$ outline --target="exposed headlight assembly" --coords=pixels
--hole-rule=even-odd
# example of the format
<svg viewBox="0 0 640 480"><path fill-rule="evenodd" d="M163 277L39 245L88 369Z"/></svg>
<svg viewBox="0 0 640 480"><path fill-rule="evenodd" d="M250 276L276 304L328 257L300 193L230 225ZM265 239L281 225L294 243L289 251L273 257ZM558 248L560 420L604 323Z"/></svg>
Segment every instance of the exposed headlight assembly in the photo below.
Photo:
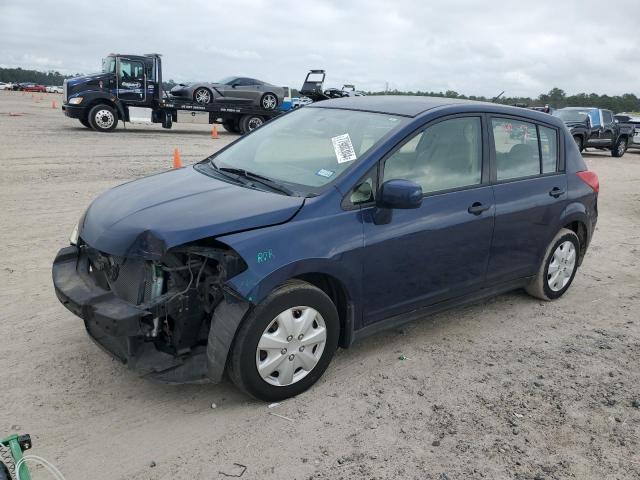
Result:
<svg viewBox="0 0 640 480"><path fill-rule="evenodd" d="M77 245L79 237L79 224L80 223L76 224L69 238L70 244L73 245Z"/></svg>
<svg viewBox="0 0 640 480"><path fill-rule="evenodd" d="M83 97L76 97L69 99L68 103L74 105L80 104L83 100Z"/></svg>

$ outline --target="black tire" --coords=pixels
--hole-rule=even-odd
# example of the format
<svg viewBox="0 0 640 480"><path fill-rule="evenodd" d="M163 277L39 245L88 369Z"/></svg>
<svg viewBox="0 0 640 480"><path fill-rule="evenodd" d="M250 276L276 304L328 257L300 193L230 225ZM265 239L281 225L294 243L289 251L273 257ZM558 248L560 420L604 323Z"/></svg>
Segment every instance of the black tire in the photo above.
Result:
<svg viewBox="0 0 640 480"><path fill-rule="evenodd" d="M576 136L573 136L574 141L575 141L579 151L580 152L582 153L584 149L583 138L579 135L574 135Z"/></svg>
<svg viewBox="0 0 640 480"><path fill-rule="evenodd" d="M88 116L88 121L92 129L101 132L108 132L113 130L116 128L118 121L117 111L111 106L104 104L98 104L91 109Z"/></svg>
<svg viewBox="0 0 640 480"><path fill-rule="evenodd" d="M628 146L628 142L626 137L621 137L623 138L619 138L614 147L611 151L612 156L615 157L622 157L626 151Z"/></svg>
<svg viewBox="0 0 640 480"><path fill-rule="evenodd" d="M246 115L241 118L239 123L240 133L245 134L261 126L265 121L263 117L258 115Z"/></svg>
<svg viewBox="0 0 640 480"><path fill-rule="evenodd" d="M87 128L92 129L92 127L88 120L89 119L84 118L80 118L82 119L79 119L80 123Z"/></svg>
<svg viewBox="0 0 640 480"><path fill-rule="evenodd" d="M212 102L213 96L212 92L208 88L200 87L194 90L193 96L193 100L197 103L202 104L208 104Z"/></svg>
<svg viewBox="0 0 640 480"><path fill-rule="evenodd" d="M237 120L233 119L234 120L226 120L223 122L223 126L228 132L237 134L241 133L239 122Z"/></svg>
<svg viewBox="0 0 640 480"><path fill-rule="evenodd" d="M237 387L253 397L265 401L279 401L300 394L312 386L322 375L328 366L338 345L340 325L338 314L335 306L329 297L320 289L306 282L296 280L288 282L277 288L249 313L241 325L235 337L230 356L228 367L229 376ZM320 357L314 367L302 378L286 386L272 385L262 378L257 367L258 344L264 332L279 315L289 309L298 306L311 307L319 313L324 321L326 330L326 343ZM290 361L294 355L286 356L286 350L283 355L285 356L284 362ZM292 347L289 353L297 351Z"/></svg>
<svg viewBox="0 0 640 480"><path fill-rule="evenodd" d="M3 462L0 461L0 480L11 480L11 477L8 470L6 466Z"/></svg>
<svg viewBox="0 0 640 480"><path fill-rule="evenodd" d="M277 95L271 92L266 92L268 93L263 94L260 100L260 107L265 110L270 111L276 110L279 104Z"/></svg>
<svg viewBox="0 0 640 480"><path fill-rule="evenodd" d="M550 243L546 251L536 276L527 287L526 290L529 294L537 298L547 301L555 300L563 295L569 288L574 278L578 268L580 249L580 243L576 234L572 231L563 227ZM565 244L565 242L572 242L574 250L574 262L568 280L565 285L558 289L552 289L549 284L550 278L549 267L554 258L554 255L561 245ZM560 261L560 269L564 268L568 272L566 263L564 266Z"/></svg>

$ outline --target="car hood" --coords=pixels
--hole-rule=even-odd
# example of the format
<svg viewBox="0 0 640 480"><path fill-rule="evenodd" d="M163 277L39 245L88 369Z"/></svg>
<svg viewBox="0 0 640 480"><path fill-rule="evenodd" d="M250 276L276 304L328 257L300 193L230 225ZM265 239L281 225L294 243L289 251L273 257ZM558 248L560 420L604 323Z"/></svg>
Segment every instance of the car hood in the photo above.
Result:
<svg viewBox="0 0 640 480"><path fill-rule="evenodd" d="M288 222L304 204L304 198L283 195L246 188L207 176L189 166L123 184L104 193L91 204L80 223L80 236L87 245L112 255L158 260L169 248L205 238Z"/></svg>
<svg viewBox="0 0 640 480"><path fill-rule="evenodd" d="M67 83L69 86L73 86L84 83L92 81L96 81L102 79L106 79L111 75L108 73L94 73L92 74L84 75L82 76L74 77L67 79Z"/></svg>

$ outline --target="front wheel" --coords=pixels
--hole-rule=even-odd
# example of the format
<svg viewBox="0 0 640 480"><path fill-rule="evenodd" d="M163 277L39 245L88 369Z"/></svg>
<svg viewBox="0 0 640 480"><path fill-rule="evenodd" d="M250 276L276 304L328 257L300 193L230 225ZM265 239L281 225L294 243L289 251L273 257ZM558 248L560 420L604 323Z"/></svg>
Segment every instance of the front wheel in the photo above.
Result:
<svg viewBox="0 0 640 480"><path fill-rule="evenodd" d="M619 138L611 152L613 157L622 157L626 151L627 149L627 139L625 138Z"/></svg>
<svg viewBox="0 0 640 480"><path fill-rule="evenodd" d="M207 104L211 103L212 95L210 91L206 88L200 87L202 88L197 88L194 92L193 97L194 101L200 104Z"/></svg>
<svg viewBox="0 0 640 480"><path fill-rule="evenodd" d="M578 266L578 257L580 249L579 239L574 232L563 227L550 243L543 258L537 274L526 289L529 294L537 298L548 301L558 299L568 290L575 276Z"/></svg>
<svg viewBox="0 0 640 480"><path fill-rule="evenodd" d="M328 366L337 347L340 325L336 307L328 296L321 290L305 281L289 281L276 289L245 318L235 338L228 367L229 375L237 387L262 401L278 401L300 394L312 386L322 375Z"/></svg>
<svg viewBox="0 0 640 480"><path fill-rule="evenodd" d="M112 131L117 127L118 119L115 109L108 105L102 104L98 104L91 109L88 116L88 121L90 125L94 130L102 132Z"/></svg>
<svg viewBox="0 0 640 480"><path fill-rule="evenodd" d="M582 153L584 149L583 140L581 136L577 135L576 134L573 138L577 146L580 153Z"/></svg>

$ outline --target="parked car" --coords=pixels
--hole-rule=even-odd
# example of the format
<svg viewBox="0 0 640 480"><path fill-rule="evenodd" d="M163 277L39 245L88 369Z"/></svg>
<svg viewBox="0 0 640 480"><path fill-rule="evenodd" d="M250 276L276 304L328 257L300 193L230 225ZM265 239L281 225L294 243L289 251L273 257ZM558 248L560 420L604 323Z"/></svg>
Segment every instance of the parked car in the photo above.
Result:
<svg viewBox="0 0 640 480"><path fill-rule="evenodd" d="M0 82L0 90L13 90L13 85L12 83Z"/></svg>
<svg viewBox="0 0 640 480"><path fill-rule="evenodd" d="M45 93L47 88L43 85L35 84L31 83L29 84L23 84L22 89L23 91L30 92L36 92Z"/></svg>
<svg viewBox="0 0 640 480"><path fill-rule="evenodd" d="M628 143L628 148L640 148L640 113L628 113L624 112L613 116L620 123L630 124L634 126L634 135L632 141Z"/></svg>
<svg viewBox="0 0 640 480"><path fill-rule="evenodd" d="M584 148L591 147L610 150L613 157L622 157L634 135L634 127L630 124L620 123L615 121L613 114L610 110L586 107L567 107L554 111L552 115L561 119L570 131L581 153Z"/></svg>
<svg viewBox="0 0 640 480"><path fill-rule="evenodd" d="M216 83L208 83L204 82L187 84L181 83L170 90L171 96L186 98L205 105L214 102L228 104L252 105L265 110L276 110L282 104L284 96L284 88L269 84L260 80L246 77L238 77L234 76L225 78Z"/></svg>
<svg viewBox="0 0 640 480"><path fill-rule="evenodd" d="M314 103L278 117L195 165L126 183L99 196L88 208L71 234L70 245L59 250L53 265L53 281L58 298L66 308L82 318L90 336L107 351L139 373L164 382L220 381L225 371L239 388L261 400L274 401L302 393L321 377L336 350L375 332L448 308L522 287L538 299L555 300L567 292L587 251L597 220L598 178L586 166L568 130L558 118L538 112L496 104L430 97L373 96L345 98ZM512 128L530 132L516 141L508 135Z"/></svg>
<svg viewBox="0 0 640 480"><path fill-rule="evenodd" d="M49 86L51 87L46 87L48 88L47 92L52 93L56 93L61 94L65 91L64 90L63 86Z"/></svg>

